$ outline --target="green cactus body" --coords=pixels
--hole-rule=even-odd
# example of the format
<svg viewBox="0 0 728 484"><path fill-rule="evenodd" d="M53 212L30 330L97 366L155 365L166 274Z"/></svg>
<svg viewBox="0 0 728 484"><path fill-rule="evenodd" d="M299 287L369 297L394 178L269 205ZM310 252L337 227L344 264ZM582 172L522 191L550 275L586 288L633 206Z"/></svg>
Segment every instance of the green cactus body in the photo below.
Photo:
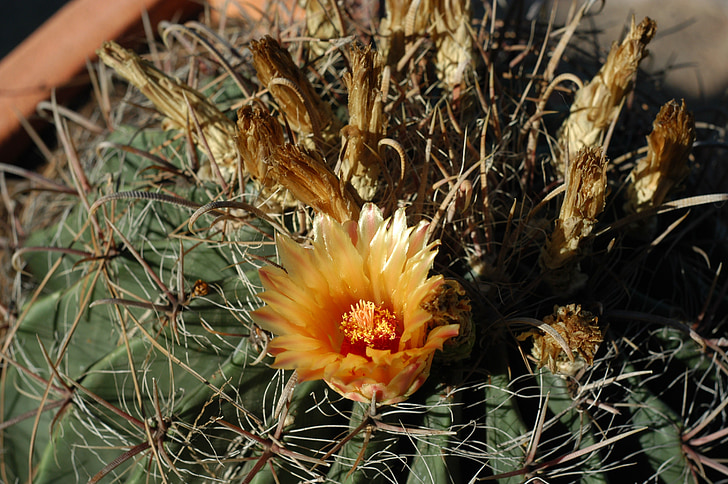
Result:
<svg viewBox="0 0 728 484"><path fill-rule="evenodd" d="M696 217L687 231L678 219L662 219L682 206L663 206L664 215L640 214L664 229L663 238L648 242L629 238L636 217L621 211L620 189L628 171L599 161L599 176L587 177L599 210L584 214L584 183L560 195L561 179L550 169L550 138L557 133L550 112L568 113L532 47L534 37L554 51L541 23L524 31L493 13L480 23L465 17L479 49L440 54L423 25L443 23L427 16L425 1L413 25L394 25L407 12L389 12L389 31L402 33L407 58L391 61L364 86L349 86L342 80L350 64L345 39L324 39L309 51L305 33L261 22L256 34L231 28L214 35L208 26L165 26L207 43L173 45L163 65L178 66L172 79L194 79L202 94L193 98L227 119L215 134L235 129L234 112L245 105L247 137L224 145L246 148L258 179L228 163L218 178L209 155L221 151L205 145L206 119L175 119L175 130L160 129L159 103L146 102L132 87L108 114L109 126L97 139L78 133L70 149L79 155L91 189L75 195L64 193L20 194L31 222L14 261L23 267L12 292L19 316L4 325L0 390L0 480L9 482L362 483L452 484L468 482L680 482L716 481L728 474L724 459L728 366L725 350L726 281L717 268L728 257L722 217ZM386 218L406 206L406 227L416 227L395 249L376 253L390 265L412 257L410 244L423 244L434 262L418 274L437 290L441 273L450 287L411 312L429 311L414 332L449 331L445 354L431 350L414 391L389 406L349 401L342 390L321 379L301 382L267 345L274 336L252 323L264 301L257 295L283 277L259 268L296 263L294 250L279 258L275 237L286 234L285 243L313 246L314 219L345 227L344 234L367 234L347 223L368 210L357 194L366 192ZM538 260L547 242L558 256L566 250L552 236L560 211L584 230L566 242L581 283L568 298L547 283L554 274ZM256 80L248 41L278 32L282 45L269 36L272 61L286 48L286 68L318 51L299 73L272 69L276 97ZM346 139L355 139L376 169L360 177L373 185L359 193L339 177ZM291 131L288 119L319 119L286 110L314 109L322 101L340 119L316 121L342 127L342 137ZM376 99L376 137L347 120L347 89L363 88L358 113L375 112L366 99ZM378 308L379 300L369 303L391 318L394 346L363 348L361 356L371 362L374 351L397 353L404 337L392 308ZM608 158L639 151L634 136L618 126ZM589 313L588 336L558 322ZM724 201L728 196L715 193L685 205ZM292 80L305 75L313 87L302 94ZM470 58L461 65L437 66L438 58ZM273 140L255 131L255 122L266 122ZM325 308L330 294L316 294L311 300ZM69 166L57 178L74 185ZM350 13L347 32L359 36ZM343 348L340 334L324 334ZM690 175L685 186L699 190ZM436 76L449 71L447 83Z"/></svg>

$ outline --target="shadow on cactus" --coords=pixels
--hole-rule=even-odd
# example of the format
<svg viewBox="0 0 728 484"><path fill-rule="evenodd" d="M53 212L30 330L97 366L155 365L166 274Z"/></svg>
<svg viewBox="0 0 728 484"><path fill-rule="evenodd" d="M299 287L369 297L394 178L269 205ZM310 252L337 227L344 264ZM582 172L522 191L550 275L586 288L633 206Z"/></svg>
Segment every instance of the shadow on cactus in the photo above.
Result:
<svg viewBox="0 0 728 484"><path fill-rule="evenodd" d="M632 24L625 40L614 45L603 66L593 64L591 81L578 78L561 56L581 40L572 28L554 40L549 24L524 22L499 8L471 19L469 2L419 4L388 2L377 32L362 11L325 2L305 2L306 21L282 25L265 19L289 18L283 4L273 3L257 24L234 18L218 24L161 24L163 45L142 56L109 41L99 48L101 63L93 69L98 103L81 118L52 109L60 145L46 174L2 188L20 208L7 213L13 277L4 300L0 476L4 482L525 482L715 482L728 476L720 448L726 444L728 361L725 355L726 279L721 270L726 256L725 194L717 190L723 131L696 120L684 103L652 104L641 90L638 67L658 26L649 19ZM625 100L630 95L645 102L644 112ZM577 25L589 2L568 22Z"/></svg>

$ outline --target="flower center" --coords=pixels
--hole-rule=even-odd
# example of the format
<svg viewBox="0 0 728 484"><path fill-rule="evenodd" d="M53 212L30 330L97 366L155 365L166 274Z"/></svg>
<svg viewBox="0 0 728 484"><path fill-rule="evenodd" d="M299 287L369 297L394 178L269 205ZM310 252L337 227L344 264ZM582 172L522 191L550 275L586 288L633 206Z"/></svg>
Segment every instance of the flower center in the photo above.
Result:
<svg viewBox="0 0 728 484"><path fill-rule="evenodd" d="M350 310L343 315L339 328L345 337L340 351L344 355L351 353L366 357L366 348L371 348L379 350L389 350L393 352L397 351L401 335L399 331L396 317L388 310L370 301L360 300L356 305L352 305Z"/></svg>

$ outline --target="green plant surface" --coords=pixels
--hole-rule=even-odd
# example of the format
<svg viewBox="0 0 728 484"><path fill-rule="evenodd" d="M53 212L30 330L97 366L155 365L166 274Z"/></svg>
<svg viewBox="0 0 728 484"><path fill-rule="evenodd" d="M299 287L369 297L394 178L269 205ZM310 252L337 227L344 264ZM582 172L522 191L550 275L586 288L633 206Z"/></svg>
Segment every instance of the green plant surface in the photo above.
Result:
<svg viewBox="0 0 728 484"><path fill-rule="evenodd" d="M522 474L525 457L523 437L527 434L528 430L521 415L515 392L509 388L509 381L506 375L496 374L491 377L490 383L485 390L485 417L486 433L489 455L493 457L488 462L494 476L502 476L498 482L510 483L521 482L523 478Z"/></svg>
<svg viewBox="0 0 728 484"><path fill-rule="evenodd" d="M234 122L238 107L253 107L279 124L286 143L305 147L318 164L284 166L259 137L261 180L246 172L242 153L231 179L205 178L203 167L211 167L201 120L191 117L185 129L163 129L169 124L159 106L103 69L98 69L97 105L80 129L55 112L60 144L48 171L60 185L38 183L13 193L19 206L12 208L3 174L0 187L11 235L1 239L14 252L11 303L2 300L0 380L0 479L9 482L241 483L454 484L461 482L621 484L625 482L675 483L718 482L728 476L723 450L728 438L728 359L725 354L726 296L724 203L728 194L711 192L722 155L708 154L706 146L725 146L722 123L703 122L684 184L653 212L634 215L624 209L630 172L647 148L644 141L659 107L652 93L637 89L617 107L598 166L583 171L605 182L591 190L568 188L580 173L558 174L560 123L569 116L578 83L587 85L602 63L575 66L567 61L583 50L583 33L524 18L493 3L485 15L461 20L471 47L458 49L458 84L443 78L442 25L449 11L423 22L424 2L406 16L407 26L384 33L375 29L393 20L354 18L359 10L346 1L326 15L345 26L320 39L273 3L260 22L161 24L165 46L155 45L145 57L172 78L194 86ZM262 305L260 267L296 262L276 253L276 236L308 248L313 243L314 221L336 197L351 197L354 215L365 202L344 174L348 148L369 135L362 146L378 166L367 192L386 218L405 207L408 227L427 221L426 237L438 249L432 272L459 283L467 297L453 299L472 308L472 329L458 319L460 307L446 307L436 315L460 323L473 354L435 355L427 381L404 402L379 407L345 399L323 381L299 381L297 372L275 368L267 345L274 336L254 324L250 313ZM603 338L584 368L570 375L553 375L531 346L555 307L578 303L593 314ZM249 42L266 34L276 38L333 114L305 133L290 128L313 114L315 102L280 69L266 86L260 84ZM372 42L373 48L402 50L402 59L386 59L369 95L376 102L357 112L349 103L369 87L343 81L354 69L354 41ZM563 266L549 269L542 256L567 224L578 236L555 256L574 256ZM359 126L361 116L381 112L378 126ZM332 179L340 185L322 196L318 190ZM568 199L572 218L560 220ZM333 137L323 128L346 126ZM292 113L280 92L291 94ZM596 205L599 213L578 218Z"/></svg>

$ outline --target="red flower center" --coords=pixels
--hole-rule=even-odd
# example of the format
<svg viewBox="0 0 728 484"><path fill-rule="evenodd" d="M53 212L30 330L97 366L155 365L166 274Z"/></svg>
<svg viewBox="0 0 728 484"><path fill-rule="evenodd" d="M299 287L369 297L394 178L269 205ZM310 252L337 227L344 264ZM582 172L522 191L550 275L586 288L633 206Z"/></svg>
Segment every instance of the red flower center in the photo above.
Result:
<svg viewBox="0 0 728 484"><path fill-rule="evenodd" d="M379 350L389 350L393 352L397 352L401 335L396 317L388 310L370 301L360 300L357 304L351 306L351 310L343 315L339 328L344 336L344 340L340 352L344 355L351 353L366 357L366 348L371 348Z"/></svg>

